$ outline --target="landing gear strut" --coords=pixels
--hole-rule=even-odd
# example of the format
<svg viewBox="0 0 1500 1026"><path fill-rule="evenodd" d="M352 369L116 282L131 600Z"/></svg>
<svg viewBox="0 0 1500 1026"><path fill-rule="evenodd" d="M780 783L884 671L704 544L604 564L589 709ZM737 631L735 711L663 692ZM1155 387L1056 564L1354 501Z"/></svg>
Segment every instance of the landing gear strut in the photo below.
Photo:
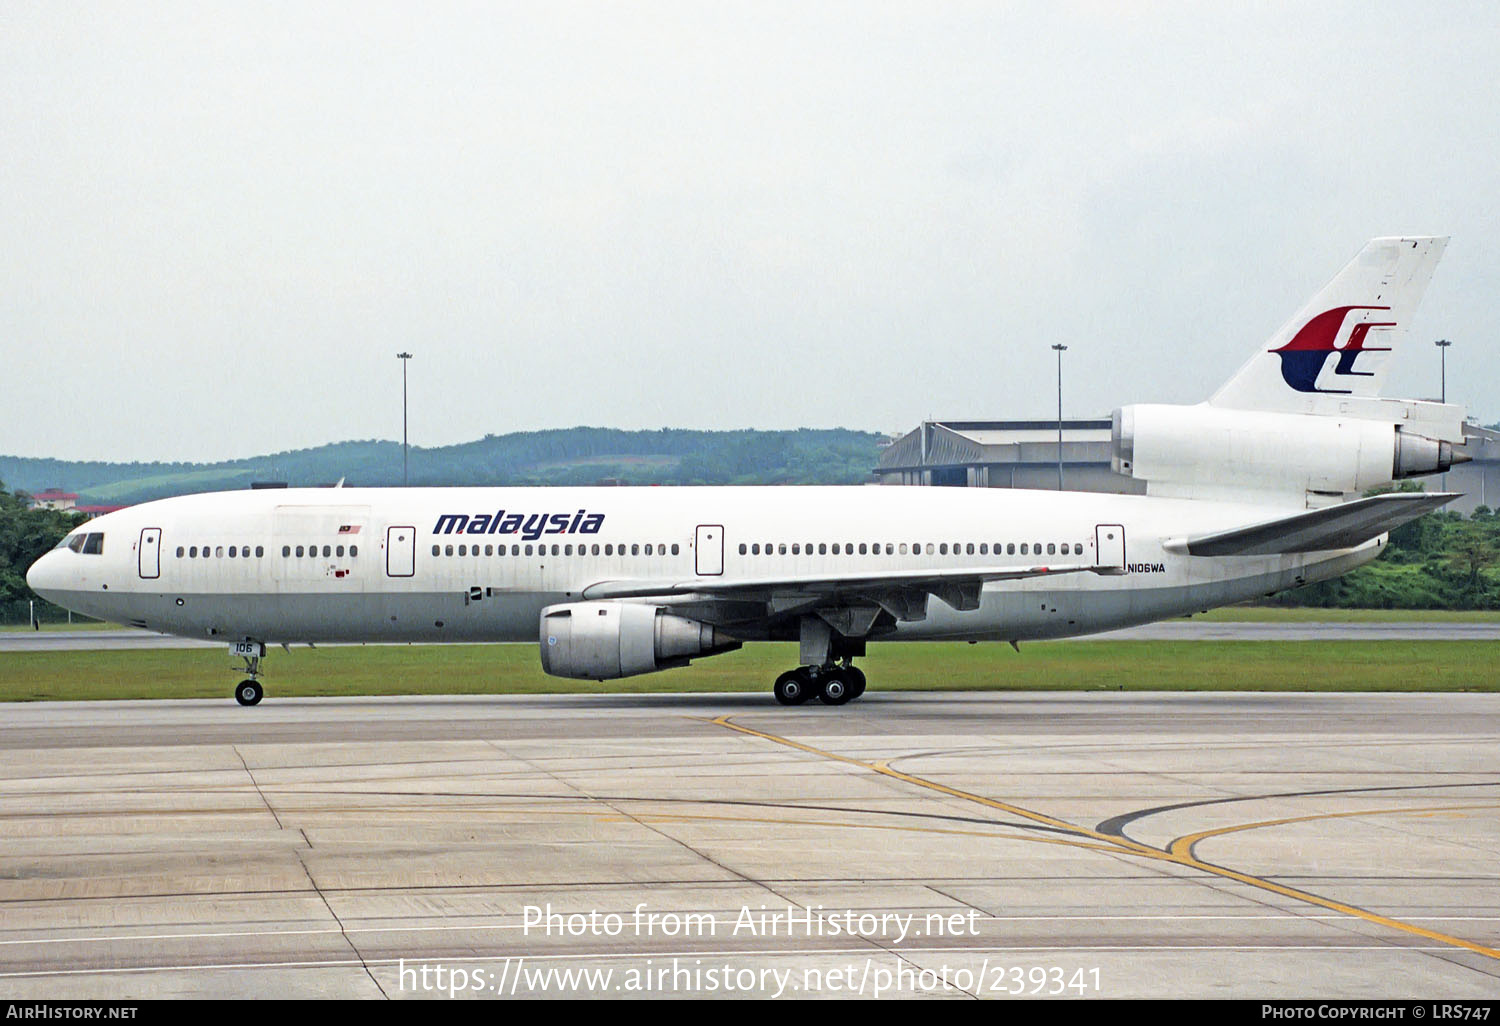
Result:
<svg viewBox="0 0 1500 1026"><path fill-rule="evenodd" d="M248 677L235 687L235 698L241 706L254 706L260 702L264 693L263 688L258 680L260 660L264 653L264 646L259 643L243 643L230 647L244 661L244 670Z"/></svg>

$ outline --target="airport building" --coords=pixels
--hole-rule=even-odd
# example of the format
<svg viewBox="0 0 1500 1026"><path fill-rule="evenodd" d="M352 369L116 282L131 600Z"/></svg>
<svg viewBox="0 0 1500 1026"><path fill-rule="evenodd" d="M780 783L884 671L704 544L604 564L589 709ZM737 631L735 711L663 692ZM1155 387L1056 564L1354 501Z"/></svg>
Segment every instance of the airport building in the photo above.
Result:
<svg viewBox="0 0 1500 1026"><path fill-rule="evenodd" d="M1058 421L929 421L891 443L882 453L874 473L878 484L1044 489L1058 489L1059 440ZM1071 491L1145 494L1144 482L1115 473L1111 468L1111 420L1063 420L1061 453L1063 489ZM1445 474L1420 479L1429 491L1447 490L1464 494L1447 508L1468 514L1480 505L1500 506L1500 432L1466 423L1472 461L1455 467Z"/></svg>

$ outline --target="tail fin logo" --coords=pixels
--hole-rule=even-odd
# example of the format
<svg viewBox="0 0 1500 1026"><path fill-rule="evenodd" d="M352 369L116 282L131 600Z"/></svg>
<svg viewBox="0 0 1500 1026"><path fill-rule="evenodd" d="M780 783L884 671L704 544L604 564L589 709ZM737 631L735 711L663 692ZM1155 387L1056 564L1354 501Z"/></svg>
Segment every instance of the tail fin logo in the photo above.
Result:
<svg viewBox="0 0 1500 1026"><path fill-rule="evenodd" d="M1396 327L1395 322L1364 322L1354 325L1344 346L1338 347L1335 343L1348 313L1355 310L1390 310L1389 306L1345 306L1330 309L1311 318L1286 345L1269 351L1280 356L1282 377L1292 389L1305 393L1336 394L1351 394L1352 389L1318 388L1317 382L1330 356L1336 354L1340 357L1333 373L1338 376L1369 377L1374 373L1355 370L1355 362L1362 353L1389 351L1389 347L1366 346L1365 342L1370 329Z"/></svg>

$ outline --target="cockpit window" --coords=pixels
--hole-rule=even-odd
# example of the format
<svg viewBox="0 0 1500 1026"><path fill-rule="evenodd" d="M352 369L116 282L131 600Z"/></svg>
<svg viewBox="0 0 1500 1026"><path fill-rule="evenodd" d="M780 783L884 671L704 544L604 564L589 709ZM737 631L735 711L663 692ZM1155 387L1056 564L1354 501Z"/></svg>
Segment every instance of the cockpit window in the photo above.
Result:
<svg viewBox="0 0 1500 1026"><path fill-rule="evenodd" d="M104 535L103 533L88 533L82 550L84 554L102 554Z"/></svg>
<svg viewBox="0 0 1500 1026"><path fill-rule="evenodd" d="M86 538L85 533L79 533L73 535L67 536L58 542L55 549L68 548L76 553L82 551Z"/></svg>

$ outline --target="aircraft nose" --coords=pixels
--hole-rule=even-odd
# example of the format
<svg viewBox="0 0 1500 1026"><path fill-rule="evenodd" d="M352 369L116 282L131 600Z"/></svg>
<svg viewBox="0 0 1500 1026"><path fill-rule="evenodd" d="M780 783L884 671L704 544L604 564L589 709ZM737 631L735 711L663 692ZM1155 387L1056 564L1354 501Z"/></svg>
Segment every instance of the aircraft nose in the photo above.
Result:
<svg viewBox="0 0 1500 1026"><path fill-rule="evenodd" d="M42 556L31 566L26 575L27 584L33 592L52 602L52 596L61 590L63 575L57 552L48 552Z"/></svg>

